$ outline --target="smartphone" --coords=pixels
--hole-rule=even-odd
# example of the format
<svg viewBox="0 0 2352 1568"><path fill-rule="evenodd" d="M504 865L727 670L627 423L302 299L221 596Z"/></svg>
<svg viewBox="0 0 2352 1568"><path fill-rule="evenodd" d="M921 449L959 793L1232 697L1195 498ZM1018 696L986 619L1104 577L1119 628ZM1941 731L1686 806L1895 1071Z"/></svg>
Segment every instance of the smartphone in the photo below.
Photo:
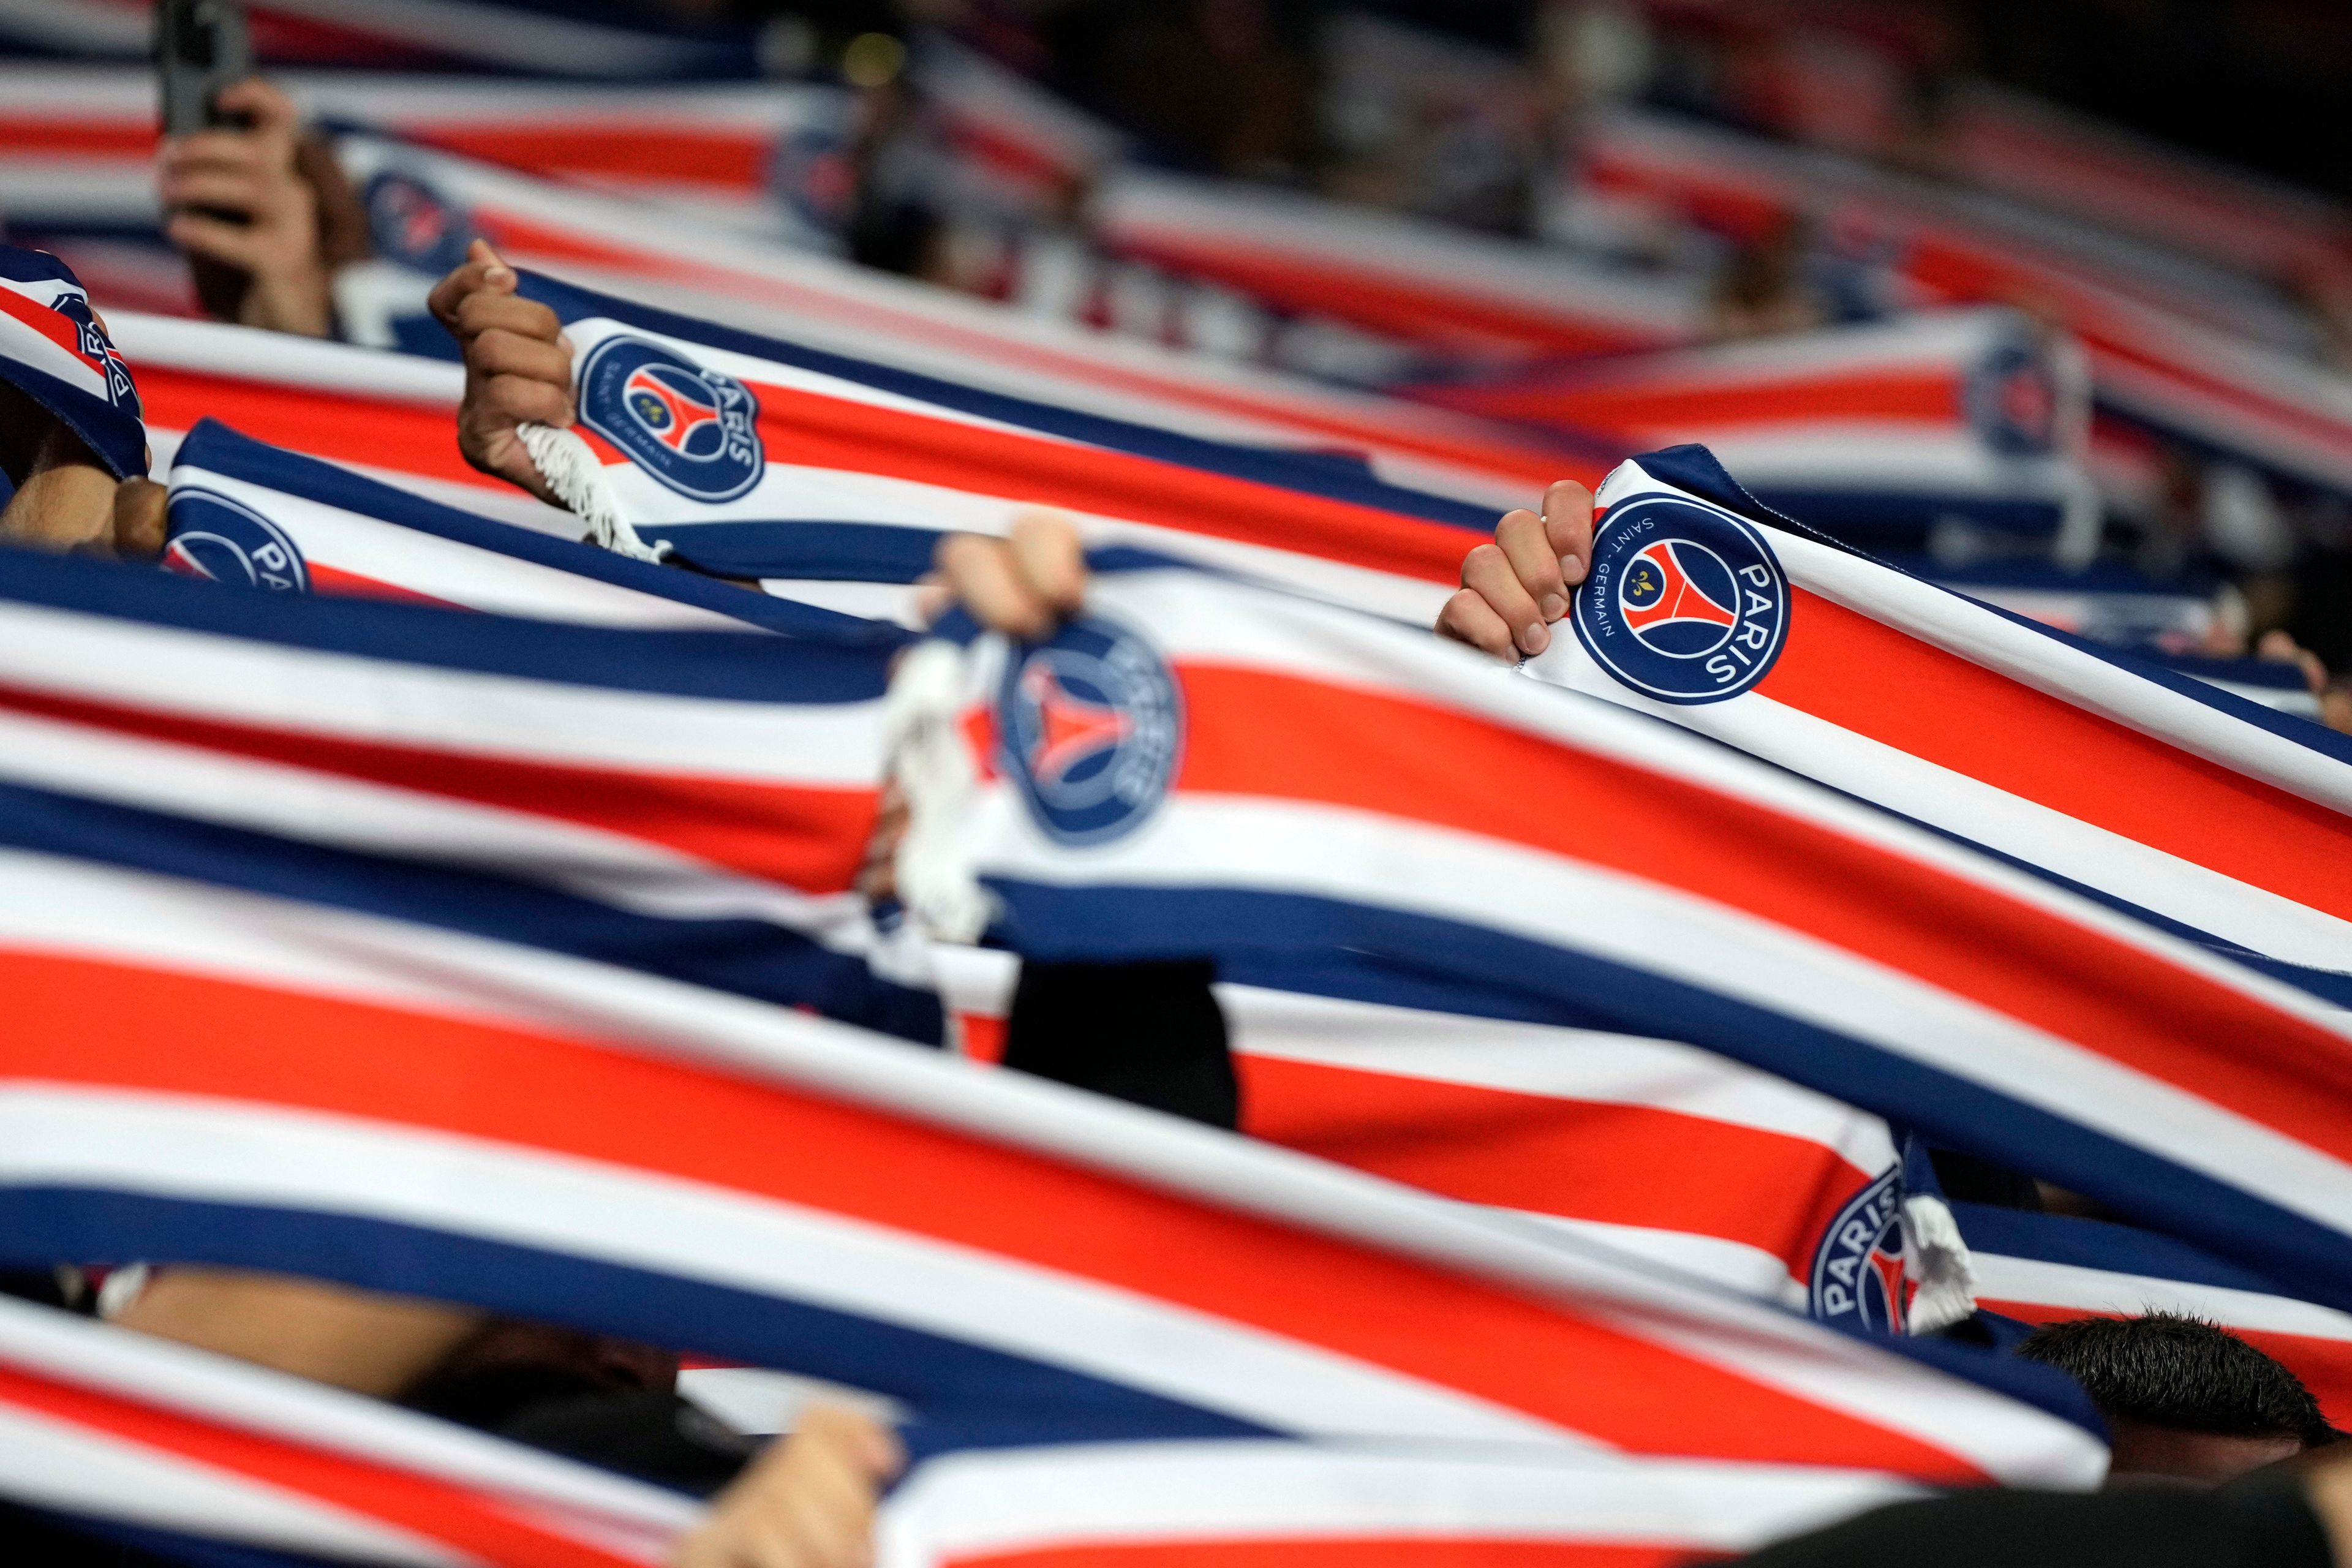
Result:
<svg viewBox="0 0 2352 1568"><path fill-rule="evenodd" d="M239 122L238 117L222 114L216 101L221 90L252 74L253 61L245 12L239 0L156 0L154 49L158 75L163 133L175 136L215 126Z"/></svg>

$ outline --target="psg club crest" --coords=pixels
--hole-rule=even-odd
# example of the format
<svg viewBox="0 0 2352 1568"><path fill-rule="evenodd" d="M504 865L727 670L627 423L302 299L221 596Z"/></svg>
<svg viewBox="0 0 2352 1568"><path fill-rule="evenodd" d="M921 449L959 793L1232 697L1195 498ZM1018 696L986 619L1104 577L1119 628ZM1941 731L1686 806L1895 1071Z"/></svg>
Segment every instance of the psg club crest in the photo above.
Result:
<svg viewBox="0 0 2352 1568"><path fill-rule="evenodd" d="M161 561L163 569L186 576L280 592L305 593L310 586L306 563L292 541L273 523L243 504L214 492L185 489L172 498L169 508L167 541Z"/></svg>
<svg viewBox="0 0 2352 1568"><path fill-rule="evenodd" d="M438 277L463 264L475 231L464 212L415 175L389 170L372 178L362 195L371 237L378 254L400 265Z"/></svg>
<svg viewBox="0 0 2352 1568"><path fill-rule="evenodd" d="M1892 1170L1855 1196L1836 1215L1820 1243L1811 1268L1810 1309L1814 1319L1844 1328L1882 1335L1903 1334L1910 1292L1905 1271L1901 1214L1903 1193L1900 1169Z"/></svg>
<svg viewBox="0 0 2352 1568"><path fill-rule="evenodd" d="M1021 790L1033 817L1048 836L1066 845L1098 844L1128 834L1147 819L1165 796L1181 752L1182 706L1172 675L1158 653L1137 635L1108 620L1091 616L1071 622L1049 643L1015 650L999 691L998 709L1003 765Z"/></svg>
<svg viewBox="0 0 2352 1568"><path fill-rule="evenodd" d="M76 324L79 356L105 375L109 403L135 418L142 416L141 404L126 363L99 323L84 294L67 290L50 301L51 308Z"/></svg>
<svg viewBox="0 0 2352 1568"><path fill-rule="evenodd" d="M741 381L698 366L667 347L636 337L614 337L598 343L590 353L580 375L580 418L671 490L702 502L724 502L751 491L765 471L764 449L757 428L758 403Z"/></svg>
<svg viewBox="0 0 2352 1568"><path fill-rule="evenodd" d="M1963 387L1964 412L1969 423L1993 450L2008 456L2033 456L2052 451L2057 437L2058 395L2050 366L2025 343L2008 341L1992 349L1971 371Z"/></svg>
<svg viewBox="0 0 2352 1568"><path fill-rule="evenodd" d="M846 229L855 203L858 175L845 130L829 122L800 125L785 132L777 142L770 157L769 176L771 188L782 195L797 216L822 234L839 234Z"/></svg>
<svg viewBox="0 0 2352 1568"><path fill-rule="evenodd" d="M1620 503L1608 510L1596 533L1590 575L1577 590L1570 617L1581 645L1619 682L1659 700L1685 705L1724 700L1751 688L1770 668L1782 646L1789 616L1789 588L1780 564L1759 531L1738 518L1690 501L1654 495Z"/></svg>

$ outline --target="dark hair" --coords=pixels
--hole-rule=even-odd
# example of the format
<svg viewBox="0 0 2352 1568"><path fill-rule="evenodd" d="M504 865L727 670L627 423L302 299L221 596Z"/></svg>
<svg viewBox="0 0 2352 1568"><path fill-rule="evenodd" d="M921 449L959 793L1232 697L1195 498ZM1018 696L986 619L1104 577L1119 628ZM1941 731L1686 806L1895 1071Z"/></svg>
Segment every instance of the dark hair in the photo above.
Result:
<svg viewBox="0 0 2352 1568"><path fill-rule="evenodd" d="M2102 1415L2178 1430L2217 1436L2299 1439L2306 1447L2325 1446L2336 1438L2315 1399L2294 1373L2276 1360L2220 1326L2188 1315L2151 1312L2133 1319L2087 1318L2046 1324L2021 1342L2016 1353L2063 1371L2079 1381Z"/></svg>

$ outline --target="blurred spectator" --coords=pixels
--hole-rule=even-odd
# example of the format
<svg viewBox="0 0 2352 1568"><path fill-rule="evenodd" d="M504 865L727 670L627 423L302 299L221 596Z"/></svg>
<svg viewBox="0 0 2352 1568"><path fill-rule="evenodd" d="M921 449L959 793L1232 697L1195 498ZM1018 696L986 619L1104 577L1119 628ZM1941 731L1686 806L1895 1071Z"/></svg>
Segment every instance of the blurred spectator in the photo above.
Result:
<svg viewBox="0 0 2352 1568"><path fill-rule="evenodd" d="M1046 18L1040 29L1065 85L1091 109L1142 137L1160 157L1188 167L1229 174L1276 176L1305 165L1313 142L1313 82L1304 37L1309 6L1278 0L1076 0Z"/></svg>
<svg viewBox="0 0 2352 1568"><path fill-rule="evenodd" d="M866 64L871 79L863 83L849 153L854 192L845 216L845 236L850 258L866 266L943 284L950 284L950 263L945 248L947 230L938 184L944 154L921 101L891 57L884 56Z"/></svg>
<svg viewBox="0 0 2352 1568"><path fill-rule="evenodd" d="M1723 339L1754 338L1801 331L1827 324L1830 311L1807 276L1807 226L1799 219L1790 216L1739 247L1730 258L1717 286L1710 313L1713 334Z"/></svg>
<svg viewBox="0 0 2352 1568"><path fill-rule="evenodd" d="M1777 1544L1738 1561L1746 1568L1870 1568L1898 1562L1909 1568L1987 1568L2030 1564L2059 1568L2340 1568L2352 1562L2352 1468L2337 1461L2305 1479L2263 1477L2210 1492L2146 1487L2091 1495L1985 1489L1893 1505Z"/></svg>
<svg viewBox="0 0 2352 1568"><path fill-rule="evenodd" d="M2025 1340L2015 1353L2063 1371L2082 1384L2108 1426L2113 1442L2110 1480L2157 1478L2194 1484L2216 1484L2337 1440L2315 1399L2288 1368L2234 1334L2194 1317L2155 1312L2129 1319L2089 1318L2044 1325Z"/></svg>
<svg viewBox="0 0 2352 1568"><path fill-rule="evenodd" d="M369 255L364 213L325 142L301 130L293 101L277 87L256 77L236 84L220 94L219 108L246 121L244 127L210 129L163 141L158 159L158 195L167 213L166 233L190 260L198 296L209 314L242 324L318 338L334 335L333 278L338 268Z"/></svg>
<svg viewBox="0 0 2352 1568"><path fill-rule="evenodd" d="M1320 71L1318 114L1325 166L1319 183L1330 195L1476 228L1513 233L1528 230L1543 104L1536 76L1517 57L1349 10L1323 19L1316 37Z"/></svg>
<svg viewBox="0 0 2352 1568"><path fill-rule="evenodd" d="M672 1561L682 1568L865 1568L872 1560L872 1516L880 1488L905 1462L896 1437L868 1416L816 1405L803 1410L793 1432L748 1464L754 1445L685 1404L675 1392L676 1359L666 1352L603 1336L485 1316L475 1310L280 1276L208 1268L164 1269L114 1319L120 1325L379 1398L395 1398L431 1413L689 1490L717 1494L706 1519L677 1544Z"/></svg>

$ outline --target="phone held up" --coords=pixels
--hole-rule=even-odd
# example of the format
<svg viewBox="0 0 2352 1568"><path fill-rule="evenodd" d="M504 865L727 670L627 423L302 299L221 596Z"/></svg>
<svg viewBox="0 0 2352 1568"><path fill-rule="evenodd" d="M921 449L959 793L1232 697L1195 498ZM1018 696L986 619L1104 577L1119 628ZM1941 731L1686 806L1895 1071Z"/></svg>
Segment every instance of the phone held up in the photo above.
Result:
<svg viewBox="0 0 2352 1568"><path fill-rule="evenodd" d="M239 122L239 117L224 114L216 105L221 90L252 74L253 61L245 13L239 0L159 0L155 7L154 49L160 89L162 130L168 137Z"/></svg>

